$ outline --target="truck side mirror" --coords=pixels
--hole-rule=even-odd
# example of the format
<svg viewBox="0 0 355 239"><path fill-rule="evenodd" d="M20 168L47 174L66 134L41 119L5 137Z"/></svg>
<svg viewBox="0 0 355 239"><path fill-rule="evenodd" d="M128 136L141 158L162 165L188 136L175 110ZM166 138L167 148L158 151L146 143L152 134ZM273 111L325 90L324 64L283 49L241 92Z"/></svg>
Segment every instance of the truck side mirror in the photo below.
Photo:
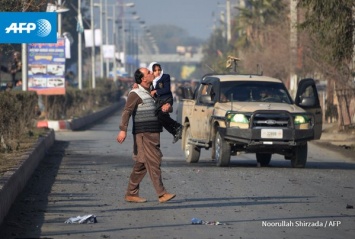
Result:
<svg viewBox="0 0 355 239"><path fill-rule="evenodd" d="M302 97L301 101L299 105L303 107L311 107L315 106L315 101L316 103L315 97Z"/></svg>
<svg viewBox="0 0 355 239"><path fill-rule="evenodd" d="M204 104L212 104L214 103L213 100L212 100L210 95L201 95L199 101Z"/></svg>

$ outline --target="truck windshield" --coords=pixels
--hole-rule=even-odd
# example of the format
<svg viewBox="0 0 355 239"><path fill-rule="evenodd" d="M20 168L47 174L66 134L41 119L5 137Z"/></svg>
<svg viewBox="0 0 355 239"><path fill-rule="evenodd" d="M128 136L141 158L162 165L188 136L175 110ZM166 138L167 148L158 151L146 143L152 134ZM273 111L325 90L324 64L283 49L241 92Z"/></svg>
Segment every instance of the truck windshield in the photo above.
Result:
<svg viewBox="0 0 355 239"><path fill-rule="evenodd" d="M282 83L273 82L253 81L254 82L246 81L234 82L221 82L220 93L220 102L234 101L243 102L267 102L286 103L291 104L292 100L286 88Z"/></svg>

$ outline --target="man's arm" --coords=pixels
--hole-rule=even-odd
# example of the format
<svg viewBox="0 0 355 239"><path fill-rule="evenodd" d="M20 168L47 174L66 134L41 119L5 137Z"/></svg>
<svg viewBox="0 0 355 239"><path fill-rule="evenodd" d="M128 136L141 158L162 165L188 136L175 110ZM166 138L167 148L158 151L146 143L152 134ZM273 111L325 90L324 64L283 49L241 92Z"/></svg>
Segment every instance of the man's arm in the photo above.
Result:
<svg viewBox="0 0 355 239"><path fill-rule="evenodd" d="M121 118L121 122L119 126L120 130L116 138L118 143L123 143L125 139L127 134L127 130L129 122L129 120L133 112L137 106L139 104L143 101L141 99L136 93L132 92L128 95L127 99Z"/></svg>

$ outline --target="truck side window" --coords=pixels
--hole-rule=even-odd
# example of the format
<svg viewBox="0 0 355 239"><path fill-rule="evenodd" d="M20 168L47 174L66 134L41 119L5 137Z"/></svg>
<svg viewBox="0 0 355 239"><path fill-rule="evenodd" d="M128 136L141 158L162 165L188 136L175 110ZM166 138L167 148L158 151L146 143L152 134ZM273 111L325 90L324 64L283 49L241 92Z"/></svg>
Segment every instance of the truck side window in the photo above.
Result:
<svg viewBox="0 0 355 239"><path fill-rule="evenodd" d="M216 100L216 93L214 92L213 85L209 84L202 84L200 88L200 93L198 97L198 102L202 104L209 104L213 103L211 101L215 102Z"/></svg>
<svg viewBox="0 0 355 239"><path fill-rule="evenodd" d="M208 93L208 85L204 84L202 85L201 86L201 95L207 95Z"/></svg>
<svg viewBox="0 0 355 239"><path fill-rule="evenodd" d="M318 99L317 95L315 93L316 91L315 86L310 85L305 89L299 97L301 107L302 106L307 107L307 106L309 107L317 105Z"/></svg>

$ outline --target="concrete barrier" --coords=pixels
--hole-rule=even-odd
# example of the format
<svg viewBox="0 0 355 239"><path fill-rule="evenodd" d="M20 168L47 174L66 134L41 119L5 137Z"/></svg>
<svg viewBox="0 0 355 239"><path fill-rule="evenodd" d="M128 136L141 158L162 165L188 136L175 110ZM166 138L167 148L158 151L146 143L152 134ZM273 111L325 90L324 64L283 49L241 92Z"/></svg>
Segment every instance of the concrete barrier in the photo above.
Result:
<svg viewBox="0 0 355 239"><path fill-rule="evenodd" d="M122 99L120 101L106 108L94 113L87 116L82 117L77 119L74 119L69 122L71 131L72 130L77 130L93 123L100 119L105 117L119 109L124 106L126 100Z"/></svg>
<svg viewBox="0 0 355 239"><path fill-rule="evenodd" d="M19 193L23 190L27 182L31 176L41 160L44 158L46 153L53 144L55 140L55 135L54 130L51 129L45 137L39 138L38 142L34 145L33 149L29 151L29 154L21 157L20 164L17 168L11 169L4 174L0 179L0 224L1 224Z"/></svg>
<svg viewBox="0 0 355 239"><path fill-rule="evenodd" d="M40 128L50 128L54 130L54 131L67 130L77 130L84 127L89 125L102 118L105 117L114 112L118 109L124 106L125 102L126 101L123 97L120 101L106 108L100 110L91 114L80 118L65 120L60 120L56 121L50 120L46 120L38 121L37 123L37 127Z"/></svg>

